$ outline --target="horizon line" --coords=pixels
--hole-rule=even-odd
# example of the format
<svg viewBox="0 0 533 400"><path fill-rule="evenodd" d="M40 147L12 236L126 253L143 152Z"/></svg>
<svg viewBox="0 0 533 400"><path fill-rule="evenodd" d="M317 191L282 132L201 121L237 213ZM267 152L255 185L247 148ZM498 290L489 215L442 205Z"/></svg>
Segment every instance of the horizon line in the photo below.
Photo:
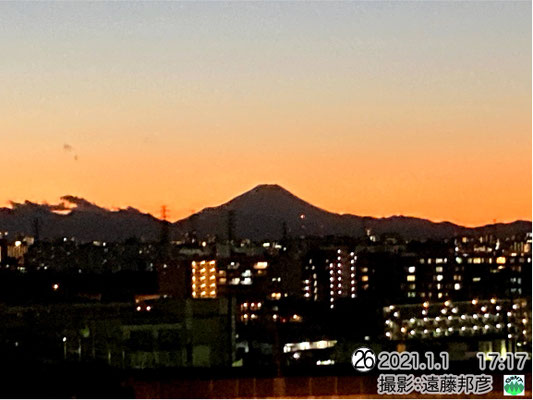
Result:
<svg viewBox="0 0 533 400"><path fill-rule="evenodd" d="M518 222L526 222L533 223L533 220L517 218L510 221L499 221L495 220L479 225L462 224L448 220L435 220L419 216L400 214L391 214L387 216L377 216L363 215L330 211L315 205L301 198L279 184L273 183L258 184L247 190L236 195L230 199L217 205L204 207L198 211L191 213L184 217L173 221L167 221L174 224L187 219L208 209L217 208L226 204L239 197L260 187L277 187L309 205L327 213L343 216L350 216L362 218L381 219L404 218L421 219L436 224L450 224L469 229L482 228L488 226L500 224L510 224ZM131 205L121 206L102 206L92 202L84 197L68 194L66 194L59 197L60 202L55 204L51 204L46 201L40 202L33 201L26 199L22 202L11 200L7 200L7 206L1 208L15 210L14 205L21 205L32 204L40 206L49 206L49 211L57 215L67 216L73 211L79 208L78 203L68 200L65 198L77 199L97 208L110 212L117 212L132 209L137 211L142 214L148 215L162 222L163 218L158 217L151 212L145 211ZM75 206L68 208L64 208L60 210L53 210L52 207L59 206L65 206L65 204L71 204ZM64 213L57 211L64 211Z"/></svg>

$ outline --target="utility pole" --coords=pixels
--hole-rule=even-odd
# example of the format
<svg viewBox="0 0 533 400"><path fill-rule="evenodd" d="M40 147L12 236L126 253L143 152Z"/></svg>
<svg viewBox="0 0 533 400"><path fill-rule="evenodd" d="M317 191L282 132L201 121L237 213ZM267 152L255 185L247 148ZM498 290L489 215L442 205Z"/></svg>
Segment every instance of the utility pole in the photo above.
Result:
<svg viewBox="0 0 533 400"><path fill-rule="evenodd" d="M285 221L283 221L282 226L282 239L284 243L286 243L288 239L288 231L287 222Z"/></svg>
<svg viewBox="0 0 533 400"><path fill-rule="evenodd" d="M38 218L34 218L33 221L34 239L35 242L39 241L40 235L39 219Z"/></svg>
<svg viewBox="0 0 533 400"><path fill-rule="evenodd" d="M235 211L231 209L228 213L227 228L227 235L229 250L229 254L233 256L233 250L235 230Z"/></svg>
<svg viewBox="0 0 533 400"><path fill-rule="evenodd" d="M228 213L227 228L227 234L228 244L229 242L230 246L234 239L235 229L235 211L231 209Z"/></svg>

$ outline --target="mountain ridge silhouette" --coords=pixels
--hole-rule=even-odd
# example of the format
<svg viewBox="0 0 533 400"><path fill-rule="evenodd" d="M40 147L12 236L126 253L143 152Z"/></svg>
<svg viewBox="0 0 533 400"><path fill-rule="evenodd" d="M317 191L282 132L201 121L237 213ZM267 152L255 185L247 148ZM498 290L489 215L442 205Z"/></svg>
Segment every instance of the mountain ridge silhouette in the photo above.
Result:
<svg viewBox="0 0 533 400"><path fill-rule="evenodd" d="M169 224L171 237L176 239L194 230L199 237L216 236L223 239L227 238L230 219L235 238L248 238L254 240L279 240L285 233L291 237L314 236L337 236L362 237L369 229L372 234L398 235L407 239L444 239L463 234L477 233L492 234L496 236L509 236L531 232L531 221L518 220L510 223L498 223L471 228L448 222L435 222L422 218L399 215L381 218L335 213L310 204L277 184L261 184L218 206L207 207L190 216ZM82 241L100 240L111 241L120 241L133 237L146 241L157 240L160 236L162 221L154 216L131 207L113 210L102 207L80 197L67 195L61 198L62 203L49 205L31 202L17 203L13 202L11 207L0 208L0 231L8 231L12 234L33 234L35 220L39 221L40 236L47 239L74 237Z"/></svg>

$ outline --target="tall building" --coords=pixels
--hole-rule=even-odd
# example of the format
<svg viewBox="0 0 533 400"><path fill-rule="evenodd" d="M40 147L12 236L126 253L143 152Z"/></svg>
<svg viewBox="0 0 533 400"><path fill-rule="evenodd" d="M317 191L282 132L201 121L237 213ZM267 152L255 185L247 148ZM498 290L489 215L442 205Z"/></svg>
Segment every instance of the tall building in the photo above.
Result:
<svg viewBox="0 0 533 400"><path fill-rule="evenodd" d="M389 302L391 304L401 304L431 302L443 302L447 300L468 301L474 298L512 298L530 295L531 265L531 253L515 252L516 248L528 249L527 243L520 247L520 242L511 241L504 243L495 240L491 242L480 238L461 238L457 243L419 243L409 249L398 254L387 252L372 253L364 251L358 252L355 274L356 278L356 298L361 299L368 297Z"/></svg>
<svg viewBox="0 0 533 400"><path fill-rule="evenodd" d="M356 289L357 285L356 270L357 255L353 252L344 247L331 247L329 248L322 248L309 253L303 269L302 281L303 297L308 300L318 302L327 302L331 309L335 308L336 302L340 299L355 299L357 295Z"/></svg>
<svg viewBox="0 0 533 400"><path fill-rule="evenodd" d="M201 261L193 261L192 264L191 278L192 298L217 298L217 269L215 260L207 261L203 260Z"/></svg>
<svg viewBox="0 0 533 400"><path fill-rule="evenodd" d="M17 240L7 246L7 256L14 259L18 260L22 259L27 252L28 250L28 246L26 242L21 240Z"/></svg>
<svg viewBox="0 0 533 400"><path fill-rule="evenodd" d="M416 304L390 305L383 309L385 337L390 340L415 346L420 342L435 338L442 341L461 343L469 343L478 346L471 351L500 352L531 351L531 308L527 298L505 299L493 298L486 299L473 299L469 301L463 301L425 302ZM465 353L464 348L462 358Z"/></svg>
<svg viewBox="0 0 533 400"><path fill-rule="evenodd" d="M191 295L189 282L191 277L190 270L190 260L176 259L178 260L170 260L156 265L158 280L159 293L163 296L170 297L176 299L185 299Z"/></svg>

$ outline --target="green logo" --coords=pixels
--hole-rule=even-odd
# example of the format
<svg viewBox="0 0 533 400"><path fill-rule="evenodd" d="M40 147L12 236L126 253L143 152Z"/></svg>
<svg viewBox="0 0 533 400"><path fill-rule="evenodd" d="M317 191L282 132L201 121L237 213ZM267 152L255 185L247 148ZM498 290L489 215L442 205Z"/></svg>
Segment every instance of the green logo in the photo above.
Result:
<svg viewBox="0 0 533 400"><path fill-rule="evenodd" d="M504 394L510 396L519 396L524 394L525 384L524 375L504 375Z"/></svg>

